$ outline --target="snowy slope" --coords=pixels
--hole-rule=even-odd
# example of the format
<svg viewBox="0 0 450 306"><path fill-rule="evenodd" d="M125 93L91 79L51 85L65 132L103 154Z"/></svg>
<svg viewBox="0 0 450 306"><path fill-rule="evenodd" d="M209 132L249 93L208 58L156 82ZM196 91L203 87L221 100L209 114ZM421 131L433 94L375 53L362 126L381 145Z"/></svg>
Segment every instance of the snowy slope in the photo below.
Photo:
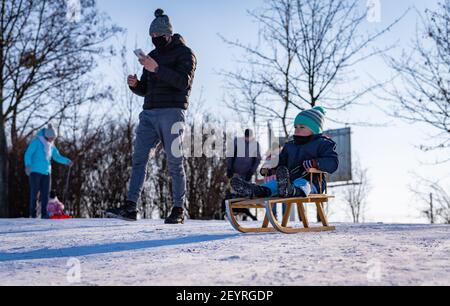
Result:
<svg viewBox="0 0 450 306"><path fill-rule="evenodd" d="M166 226L160 221L143 220L136 223L126 223L114 220L88 220L46 221L22 219L18 220L0 220L0 285L70 285L79 283L83 285L380 285L450 285L450 226L402 225L384 225L380 224L356 225L337 224L337 232L292 235L268 234L243 235L234 232L225 221L189 221L185 226Z"/></svg>

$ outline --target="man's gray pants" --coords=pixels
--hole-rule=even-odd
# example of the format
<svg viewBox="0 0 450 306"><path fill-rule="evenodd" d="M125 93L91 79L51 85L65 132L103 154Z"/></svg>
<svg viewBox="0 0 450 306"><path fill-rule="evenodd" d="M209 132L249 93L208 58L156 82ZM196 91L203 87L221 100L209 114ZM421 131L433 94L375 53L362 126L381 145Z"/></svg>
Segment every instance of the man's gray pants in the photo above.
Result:
<svg viewBox="0 0 450 306"><path fill-rule="evenodd" d="M184 207L186 194L186 183L185 172L183 164L182 147L182 137L184 129L186 110L175 108L168 108L166 109L160 109L144 110L139 117L140 122L136 132L132 165L132 174L129 187L128 200L137 204L141 194L146 175L146 169L151 150L155 148L161 143L167 156L169 173L172 179L173 191L173 199L175 207ZM174 133L171 132L174 128Z"/></svg>

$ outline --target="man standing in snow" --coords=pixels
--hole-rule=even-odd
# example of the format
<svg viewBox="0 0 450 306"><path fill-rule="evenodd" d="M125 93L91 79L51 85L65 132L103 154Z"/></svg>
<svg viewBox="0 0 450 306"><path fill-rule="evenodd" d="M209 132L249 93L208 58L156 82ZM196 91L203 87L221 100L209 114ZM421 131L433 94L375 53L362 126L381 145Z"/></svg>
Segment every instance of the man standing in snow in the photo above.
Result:
<svg viewBox="0 0 450 306"><path fill-rule="evenodd" d="M173 28L169 18L162 9L157 9L155 13L155 19L150 26L150 35L156 48L146 57L142 57L138 60L143 66L143 73L140 80L135 76L128 76L128 84L133 93L145 98L143 111L140 115L140 121L136 133L136 138L133 156L132 172L127 201L119 208L106 211L109 217L118 218L129 221L137 221L137 205L145 178L147 165L150 151L161 143L167 155L169 171L172 179L174 206L170 215L166 220L165 224L184 224L184 211L186 188L186 182L183 164L182 147L181 137L183 133L183 128L176 128L176 134L172 134L173 127L185 122L186 111L189 103L188 99L190 95L196 67L196 58L191 49L187 47L183 38L178 34L173 34Z"/></svg>

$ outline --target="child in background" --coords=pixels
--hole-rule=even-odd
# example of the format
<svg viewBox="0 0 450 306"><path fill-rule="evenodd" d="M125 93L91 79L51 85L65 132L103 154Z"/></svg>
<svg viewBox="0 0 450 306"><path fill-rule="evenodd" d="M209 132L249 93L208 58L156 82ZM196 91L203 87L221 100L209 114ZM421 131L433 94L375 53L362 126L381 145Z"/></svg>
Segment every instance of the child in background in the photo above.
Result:
<svg viewBox="0 0 450 306"><path fill-rule="evenodd" d="M59 201L55 191L50 192L50 199L47 206L48 216L52 219L68 219L71 218L64 213L64 208L65 208L63 203Z"/></svg>

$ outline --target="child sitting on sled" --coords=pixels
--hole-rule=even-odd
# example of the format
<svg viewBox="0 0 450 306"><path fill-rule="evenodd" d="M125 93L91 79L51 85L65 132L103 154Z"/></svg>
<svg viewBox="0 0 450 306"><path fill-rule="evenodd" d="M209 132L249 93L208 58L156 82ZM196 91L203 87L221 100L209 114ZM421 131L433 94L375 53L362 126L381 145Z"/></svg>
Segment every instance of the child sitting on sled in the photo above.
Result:
<svg viewBox="0 0 450 306"><path fill-rule="evenodd" d="M238 177L232 179L231 184L236 194L241 197L257 198L274 197L288 198L297 197L307 197L311 194L318 194L321 189L326 191L326 180L322 181L323 186L319 187L319 175L314 175L312 186L309 179L310 175L308 170L314 168L332 174L338 169L338 156L335 142L323 135L323 129L325 117L325 110L321 107L314 107L313 109L307 110L300 113L295 120L295 131L294 140L285 145L279 157L279 162L276 168L276 179L260 186L255 184L252 184Z"/></svg>
<svg viewBox="0 0 450 306"><path fill-rule="evenodd" d="M59 201L55 191L51 191L50 196L49 202L47 207L48 215L51 219L70 219L70 217L63 212L65 208L63 203Z"/></svg>

